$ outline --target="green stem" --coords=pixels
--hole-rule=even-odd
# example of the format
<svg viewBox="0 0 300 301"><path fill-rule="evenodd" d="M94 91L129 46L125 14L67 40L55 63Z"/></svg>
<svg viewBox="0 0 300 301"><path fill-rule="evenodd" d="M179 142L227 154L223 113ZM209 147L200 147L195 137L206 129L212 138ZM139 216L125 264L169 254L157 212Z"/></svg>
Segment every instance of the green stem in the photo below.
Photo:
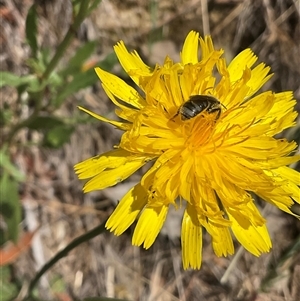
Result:
<svg viewBox="0 0 300 301"><path fill-rule="evenodd" d="M82 0L80 6L79 11L74 22L69 28L67 33L63 40L57 49L57 50L54 56L47 67L41 78L42 78L43 81L47 79L51 74L55 68L57 64L58 63L73 39L76 32L79 28L84 19L85 19L89 4L89 0Z"/></svg>
<svg viewBox="0 0 300 301"><path fill-rule="evenodd" d="M82 235L76 238L68 245L62 250L55 255L52 259L45 264L35 276L33 280L30 282L27 294L28 298L30 297L34 288L38 282L41 277L62 258L68 255L69 252L81 244L99 235L105 231L105 225L106 221L103 222L103 223L93 229Z"/></svg>
<svg viewBox="0 0 300 301"><path fill-rule="evenodd" d="M40 86L43 87L45 83L50 76L53 71L69 46L71 42L74 37L76 32L85 18L87 14L89 6L90 0L82 0L79 9L78 13L76 16L73 24L71 24L63 40L58 47L55 54L49 63L46 69L40 78ZM27 119L20 122L15 125L9 133L7 140L9 144L10 144L17 132L24 127L28 126L34 119L38 116L42 106L43 90L38 93L38 97L36 99L36 104L33 113Z"/></svg>

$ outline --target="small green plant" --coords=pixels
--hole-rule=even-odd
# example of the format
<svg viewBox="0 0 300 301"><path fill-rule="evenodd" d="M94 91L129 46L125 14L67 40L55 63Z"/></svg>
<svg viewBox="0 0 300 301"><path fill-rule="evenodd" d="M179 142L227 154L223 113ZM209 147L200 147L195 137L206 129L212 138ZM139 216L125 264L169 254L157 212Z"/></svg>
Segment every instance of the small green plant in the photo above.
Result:
<svg viewBox="0 0 300 301"><path fill-rule="evenodd" d="M36 4L32 5L28 12L25 25L26 41L30 48L30 56L26 62L29 72L23 76L7 71L0 71L0 88L10 87L17 90L17 99L16 108L11 108L5 99L1 100L0 121L1 138L0 155L0 177L1 215L5 224L0 230L0 247L9 241L17 245L18 239L19 226L22 220L21 205L18 190L20 185L25 179L25 175L15 166L11 157L12 148L30 147L30 145L21 145L17 139L17 134L23 129L40 132L42 138L39 143L39 147L59 148L67 142L78 124L85 122L89 120L78 116L66 117L60 117L57 113L68 97L79 91L96 83L98 80L93 68L85 68L85 63L95 50L97 45L96 41L90 41L76 49L74 56L67 60L65 56L67 50L75 36L77 31L84 20L97 6L101 0L72 0L73 16L66 34L54 53L40 46L38 42L38 17ZM116 56L112 53L103 60L94 64L110 69L116 61ZM29 114L27 118L20 118L18 110L24 107L28 108ZM6 295L1 290L0 292L7 300L17 294L17 290L14 286L14 290L8 289L10 293ZM9 263L2 262L2 266ZM9 269L4 270L9 274Z"/></svg>

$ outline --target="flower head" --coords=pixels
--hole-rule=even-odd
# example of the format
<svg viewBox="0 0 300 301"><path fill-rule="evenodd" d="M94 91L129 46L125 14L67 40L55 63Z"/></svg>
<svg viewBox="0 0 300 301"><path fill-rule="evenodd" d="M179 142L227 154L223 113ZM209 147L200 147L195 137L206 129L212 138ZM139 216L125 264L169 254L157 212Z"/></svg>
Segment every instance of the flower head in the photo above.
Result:
<svg viewBox="0 0 300 301"><path fill-rule="evenodd" d="M136 52L129 53L122 41L115 46L115 51L123 68L141 90L141 94L116 76L99 68L95 69L110 100L117 106L116 113L121 121L111 120L80 107L80 109L100 120L111 124L124 132L118 146L113 150L77 164L74 168L80 179L89 179L84 188L85 192L106 188L124 180L148 162L154 163L142 177L140 182L126 193L106 223L106 228L119 236L138 218L132 240L132 244L149 248L154 242L164 223L170 206L185 206L181 233L183 268L201 268L202 232L203 226L211 236L213 249L218 257L234 253L231 231L245 249L257 256L270 250L271 242L266 226L266 221L255 206L254 194L292 215L290 208L294 202L300 203L300 174L286 166L299 160L299 156L291 156L298 145L285 139L275 139L275 135L294 125L297 114L294 110L295 101L291 92L275 93L269 91L256 94L271 76L269 67L262 63L255 65L257 58L249 48L241 52L227 65L223 56L224 50L215 50L210 37L200 38L198 33L191 31L186 38L181 54L181 62L175 63L167 56L162 66L157 65L152 69L145 64ZM202 58L198 59L199 44Z"/></svg>

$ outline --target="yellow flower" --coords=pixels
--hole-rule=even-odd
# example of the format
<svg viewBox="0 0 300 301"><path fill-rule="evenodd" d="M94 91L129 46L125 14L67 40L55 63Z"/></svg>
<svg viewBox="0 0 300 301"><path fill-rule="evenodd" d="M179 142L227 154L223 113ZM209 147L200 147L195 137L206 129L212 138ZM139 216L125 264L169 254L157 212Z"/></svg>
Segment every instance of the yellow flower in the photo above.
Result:
<svg viewBox="0 0 300 301"><path fill-rule="evenodd" d="M210 37L200 38L198 33L191 31L186 38L179 63L175 63L167 56L162 66L156 65L153 70L145 64L136 52L129 53L122 41L115 46L115 51L123 68L140 89L140 93L116 76L99 68L95 69L109 98L117 106L116 113L121 121L111 120L83 108L79 108L99 120L112 124L124 132L119 145L113 150L77 164L74 168L80 179L89 179L84 188L84 192L103 189L123 181L148 162L153 162L139 183L126 193L106 223L106 228L119 236L138 218L132 240L133 245L142 246L147 249L153 244L164 223L170 206L185 206L181 234L183 267L200 269L202 257L202 227L211 235L213 249L217 257L235 253L230 229L236 238L248 251L257 256L270 250L271 242L266 226L266 222L255 205L253 193L291 215L290 208L294 202L300 203L300 174L286 166L299 160L299 156L291 156L298 144L282 139L275 139L275 135L294 125L297 114L294 110L295 101L291 92L275 93L271 91L256 94L270 77L270 68L261 63L254 66L258 58L248 48L236 56L228 66L222 56L224 50L215 50ZM207 95L206 100L201 99L193 103L189 100L192 95ZM211 100L221 101L216 111L211 109ZM201 49L201 60L197 59L199 44Z"/></svg>

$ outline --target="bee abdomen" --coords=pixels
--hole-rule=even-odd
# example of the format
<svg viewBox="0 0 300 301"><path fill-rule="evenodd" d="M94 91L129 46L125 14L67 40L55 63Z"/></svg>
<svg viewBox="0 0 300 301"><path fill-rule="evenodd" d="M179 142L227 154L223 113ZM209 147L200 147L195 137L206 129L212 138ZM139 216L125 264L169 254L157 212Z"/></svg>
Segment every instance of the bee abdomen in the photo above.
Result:
<svg viewBox="0 0 300 301"><path fill-rule="evenodd" d="M179 112L181 116L181 119L184 120L190 119L196 116L201 113L205 109L205 105L201 104L197 104L192 101L189 101L182 105Z"/></svg>
<svg viewBox="0 0 300 301"><path fill-rule="evenodd" d="M180 114L182 120L187 120L195 117L204 111L205 111L210 114L215 112L217 113L216 118L217 120L220 116L221 112L221 104L219 100L212 96L208 95L194 95L190 97L190 99L181 106L178 112L178 114Z"/></svg>

